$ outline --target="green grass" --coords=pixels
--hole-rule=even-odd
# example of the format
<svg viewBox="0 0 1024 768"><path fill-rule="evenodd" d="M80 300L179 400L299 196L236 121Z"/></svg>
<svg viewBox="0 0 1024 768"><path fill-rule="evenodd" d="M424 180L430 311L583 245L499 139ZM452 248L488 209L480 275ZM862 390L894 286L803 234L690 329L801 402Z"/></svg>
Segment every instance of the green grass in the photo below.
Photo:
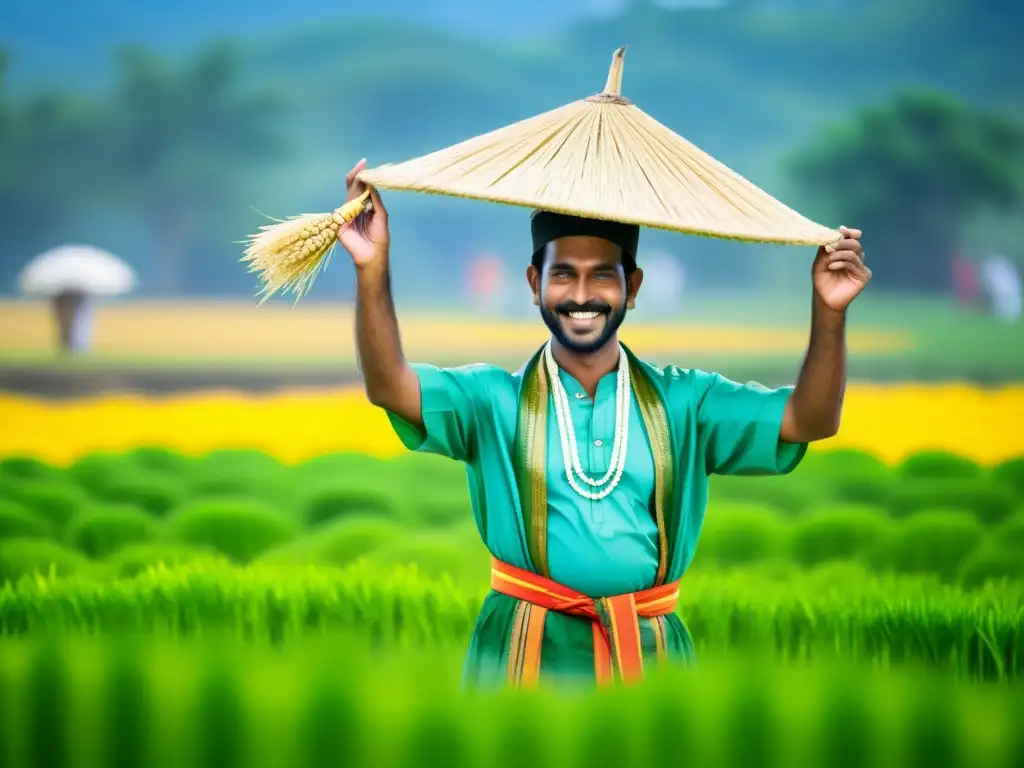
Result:
<svg viewBox="0 0 1024 768"><path fill-rule="evenodd" d="M871 766L1018 766L1024 742L1018 727L1024 688L968 684L911 672L894 673L857 665L767 665L757 658L707 659L699 673L679 669L649 670L644 685L592 695L582 691L498 692L460 690L458 654L414 649L375 651L359 638L334 634L282 650L216 639L195 643L138 642L136 638L0 642L0 720L5 768L37 766L115 766L190 767L370 765L395 768L541 765L558 767L686 764L727 768L756 765L864 767Z"/></svg>
<svg viewBox="0 0 1024 768"><path fill-rule="evenodd" d="M905 480L957 475L968 485L982 478L1024 492L1019 462L992 471L947 454L920 454L899 467L886 467L864 453L841 452L808 458L807 471L773 481L716 484L697 563L683 578L678 610L695 642L699 669L648 669L644 685L595 694L586 688L523 693L461 690L461 664L487 585L487 559L472 523L460 466L434 457L409 456L387 461L359 455L330 455L290 468L254 451L224 451L193 459L155 447L119 455L93 455L64 470L25 458L0 459L0 495L8 495L12 525L27 515L47 525L51 538L0 539L0 630L0 763L7 766L91 766L312 768L336 763L417 768L436 766L578 766L683 763L705 766L1018 766L1024 757L1020 715L1024 705L1024 581L992 580L977 588L961 586L929 560L923 572L898 575L877 570L873 556L898 556L908 530L918 549L932 553L957 530L949 513L896 516L885 500ZM1014 547L1024 522L1018 513L987 524L960 511L985 537L972 558L993 559L977 573L992 575L1012 550L986 551L1000 541ZM415 494L425 476L435 485L443 516ZM938 563L956 571L960 549ZM779 534L768 541L757 521ZM112 512L123 503L136 515Z"/></svg>
<svg viewBox="0 0 1024 768"><path fill-rule="evenodd" d="M170 569L158 567L115 582L84 577L22 579L0 589L0 636L46 636L52 633L116 637L122 634L182 638L220 635L280 644L333 631L353 632L389 645L448 648L462 647L467 641L486 590L486 573L472 582L427 579L414 567L375 568L359 562L344 569L309 566L260 565L243 568L226 564L204 563ZM1017 679L1024 670L1024 584L994 583L981 590L965 591L922 577L877 577L854 565L840 563L805 571L784 563L750 568L693 572L684 579L678 610L693 635L698 650L759 651L781 660L838 659L941 669L956 678Z"/></svg>

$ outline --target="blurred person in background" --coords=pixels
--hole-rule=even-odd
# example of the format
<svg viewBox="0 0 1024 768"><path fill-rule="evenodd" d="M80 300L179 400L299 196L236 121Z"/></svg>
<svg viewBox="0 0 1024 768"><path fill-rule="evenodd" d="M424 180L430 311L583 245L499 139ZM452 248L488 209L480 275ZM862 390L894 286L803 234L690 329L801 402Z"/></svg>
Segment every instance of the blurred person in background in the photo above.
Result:
<svg viewBox="0 0 1024 768"><path fill-rule="evenodd" d="M979 302L980 291L977 265L972 261L957 253L952 260L953 283L957 300L964 308L975 308Z"/></svg>
<svg viewBox="0 0 1024 768"><path fill-rule="evenodd" d="M448 369L405 360L391 292L388 217L377 190L371 189L372 211L339 231L338 240L351 256L356 272L356 343L367 397L384 411L406 448L443 455L466 464L474 516L482 538L493 557L491 586L470 641L465 670L467 683L530 685L542 678L605 682L638 680L646 669L668 660L692 660L694 644L675 610L679 580L692 559L706 508L709 474L778 475L794 470L810 443L834 435L839 428L846 372L845 331L847 307L870 281L857 230L842 228L843 240L818 250L812 269L812 318L809 347L795 387L768 389L754 383L742 385L714 373L671 366L660 368L640 360L617 340L617 331L636 302L644 275L637 263L638 227L535 210L531 219L533 250L526 285L551 337L515 374L485 363ZM365 189L355 178L365 164L360 161L347 177L349 201Z"/></svg>
<svg viewBox="0 0 1024 768"><path fill-rule="evenodd" d="M1001 254L987 257L983 262L981 268L982 281L988 300L991 313L996 317L1007 322L1015 322L1020 319L1022 310L1022 299L1021 276L1015 264L1007 257Z"/></svg>

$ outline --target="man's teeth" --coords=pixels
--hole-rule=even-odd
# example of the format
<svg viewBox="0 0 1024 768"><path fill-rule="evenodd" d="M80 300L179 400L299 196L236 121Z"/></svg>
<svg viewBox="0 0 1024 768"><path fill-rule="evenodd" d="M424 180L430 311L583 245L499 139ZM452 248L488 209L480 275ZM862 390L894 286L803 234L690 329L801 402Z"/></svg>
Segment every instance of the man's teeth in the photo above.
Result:
<svg viewBox="0 0 1024 768"><path fill-rule="evenodd" d="M584 320L596 318L600 313L592 311L590 312L575 312L569 311L569 316L574 319Z"/></svg>

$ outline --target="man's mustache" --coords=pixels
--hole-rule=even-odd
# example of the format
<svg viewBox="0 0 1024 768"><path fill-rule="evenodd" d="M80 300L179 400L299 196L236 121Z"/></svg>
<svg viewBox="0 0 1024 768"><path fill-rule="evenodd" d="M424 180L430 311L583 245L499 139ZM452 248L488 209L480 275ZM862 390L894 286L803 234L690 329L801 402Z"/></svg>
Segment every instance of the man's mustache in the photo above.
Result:
<svg viewBox="0 0 1024 768"><path fill-rule="evenodd" d="M602 314L608 314L611 310L610 306L602 302L589 302L583 305L578 304L574 302L565 302L555 306L555 311L562 314L566 314L572 312L596 312Z"/></svg>

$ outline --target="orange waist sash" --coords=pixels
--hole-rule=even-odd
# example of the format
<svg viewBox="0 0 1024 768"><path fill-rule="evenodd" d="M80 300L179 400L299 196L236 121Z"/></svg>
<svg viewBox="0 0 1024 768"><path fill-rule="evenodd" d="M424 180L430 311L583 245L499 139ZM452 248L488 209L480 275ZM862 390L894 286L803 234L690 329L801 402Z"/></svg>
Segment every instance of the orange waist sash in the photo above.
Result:
<svg viewBox="0 0 1024 768"><path fill-rule="evenodd" d="M508 681L513 685L534 685L539 681L541 649L544 635L544 624L547 612L552 611L590 619L592 623L596 679L603 686L613 681L615 669L622 682L633 682L643 678L643 657L640 634L639 617L656 618L673 612L678 604L679 581L636 592L605 598L593 599L537 574L494 559L492 563L491 586L493 590L521 601L512 632L508 668ZM659 658L664 655L664 636L662 626L656 635Z"/></svg>

